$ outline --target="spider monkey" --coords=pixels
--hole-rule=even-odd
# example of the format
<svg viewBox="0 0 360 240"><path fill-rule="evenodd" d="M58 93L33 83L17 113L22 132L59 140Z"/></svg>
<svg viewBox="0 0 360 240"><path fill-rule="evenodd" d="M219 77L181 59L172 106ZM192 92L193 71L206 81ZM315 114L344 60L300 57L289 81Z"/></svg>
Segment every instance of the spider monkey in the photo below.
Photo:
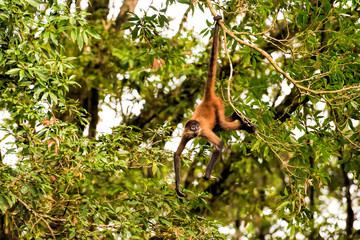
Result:
<svg viewBox="0 0 360 240"><path fill-rule="evenodd" d="M209 180L213 168L224 147L224 142L213 132L221 131L244 130L250 133L254 133L258 128L247 119L240 116L235 112L231 115L227 117L224 116L225 112L225 107L223 101L215 95L216 64L219 44L219 38L218 34L219 30L219 25L218 21L223 18L220 15L213 18L216 22L214 30L212 47L207 77L205 85L203 100L192 115L191 119L186 122L184 131L182 135L181 141L174 155L175 183L178 196L183 197L187 196L180 191L180 156L185 147L186 143L190 140L198 136L206 138L214 147L210 160L207 166L205 174L203 177L205 180Z"/></svg>

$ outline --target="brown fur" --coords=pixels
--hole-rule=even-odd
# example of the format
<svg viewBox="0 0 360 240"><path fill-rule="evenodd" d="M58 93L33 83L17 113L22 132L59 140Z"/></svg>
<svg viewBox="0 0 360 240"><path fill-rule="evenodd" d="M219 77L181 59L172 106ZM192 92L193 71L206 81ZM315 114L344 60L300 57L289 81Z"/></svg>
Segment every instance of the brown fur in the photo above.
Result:
<svg viewBox="0 0 360 240"><path fill-rule="evenodd" d="M250 133L254 133L256 131L256 127L250 121L239 116L235 113L225 118L225 107L223 101L215 95L215 88L216 66L219 43L219 38L218 34L219 30L219 25L218 21L221 19L221 15L213 18L216 22L213 37L213 41L208 72L204 92L204 96L202 101L195 111L190 120L185 124L185 128L179 145L177 150L174 154L174 161L175 177L176 191L179 196L183 197L187 196L180 191L180 156L185 147L186 143L193 138L200 136L206 138L214 147L209 163L206 169L206 172L203 178L207 181L210 177L212 169L224 146L224 143L213 131L230 131L243 129Z"/></svg>

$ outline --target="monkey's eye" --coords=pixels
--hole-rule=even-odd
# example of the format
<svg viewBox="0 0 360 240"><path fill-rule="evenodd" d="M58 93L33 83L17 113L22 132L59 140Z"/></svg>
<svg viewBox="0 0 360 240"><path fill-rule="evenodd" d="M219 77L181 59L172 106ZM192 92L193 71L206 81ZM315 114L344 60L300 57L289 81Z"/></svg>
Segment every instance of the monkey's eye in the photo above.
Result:
<svg viewBox="0 0 360 240"><path fill-rule="evenodd" d="M190 127L191 132L192 131L194 131L198 130L198 124L192 124Z"/></svg>

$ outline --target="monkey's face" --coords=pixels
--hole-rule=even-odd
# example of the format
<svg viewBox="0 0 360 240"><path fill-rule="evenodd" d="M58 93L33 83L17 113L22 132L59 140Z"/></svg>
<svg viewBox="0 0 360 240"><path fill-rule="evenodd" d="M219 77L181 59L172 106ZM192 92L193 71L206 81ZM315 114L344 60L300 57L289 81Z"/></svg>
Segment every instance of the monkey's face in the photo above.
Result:
<svg viewBox="0 0 360 240"><path fill-rule="evenodd" d="M198 122L195 120L189 120L185 125L185 129L184 134L186 134L190 136L188 137L193 137L191 138L198 136L200 131L200 127L199 122Z"/></svg>

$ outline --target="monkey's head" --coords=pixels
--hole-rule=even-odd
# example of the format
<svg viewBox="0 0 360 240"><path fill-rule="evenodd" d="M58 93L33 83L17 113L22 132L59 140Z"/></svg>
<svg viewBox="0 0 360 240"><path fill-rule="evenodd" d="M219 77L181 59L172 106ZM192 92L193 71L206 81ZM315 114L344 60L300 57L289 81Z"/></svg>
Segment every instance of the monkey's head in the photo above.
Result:
<svg viewBox="0 0 360 240"><path fill-rule="evenodd" d="M194 120L190 120L186 122L185 127L184 133L190 134L194 137L198 135L200 130L200 126L198 121Z"/></svg>

